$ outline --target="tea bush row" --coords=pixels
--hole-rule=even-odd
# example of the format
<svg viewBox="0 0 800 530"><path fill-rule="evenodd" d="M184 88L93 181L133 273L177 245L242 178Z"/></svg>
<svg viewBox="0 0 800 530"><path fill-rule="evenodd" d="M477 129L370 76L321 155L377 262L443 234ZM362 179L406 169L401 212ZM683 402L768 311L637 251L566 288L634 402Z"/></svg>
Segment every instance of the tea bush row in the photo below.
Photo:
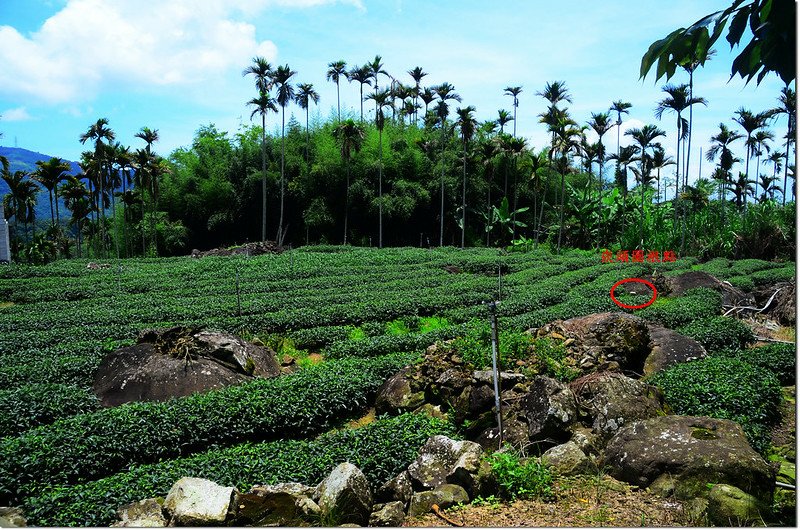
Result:
<svg viewBox="0 0 800 530"><path fill-rule="evenodd" d="M129 470L86 484L57 487L24 500L24 507L29 524L45 526L108 526L116 520L115 509L128 503L156 496L165 497L174 482L185 476L204 478L245 491L255 484L274 484L280 482L300 482L314 487L338 464L347 461L361 468L374 490L410 464L428 437L438 434L454 436L452 424L420 414L405 414L389 418L385 417L359 429L337 431L322 435L313 440L286 440L254 444L245 444L229 448L209 451L181 459L168 460L154 464L132 466Z"/></svg>
<svg viewBox="0 0 800 530"><path fill-rule="evenodd" d="M99 401L90 389L71 385L46 383L25 385L11 390L0 390L0 437L12 436L37 426L50 423L58 419L96 410L100 408Z"/></svg>
<svg viewBox="0 0 800 530"><path fill-rule="evenodd" d="M796 381L796 344L773 343L768 345L744 349L736 348L730 348L719 350L712 355L719 357L735 358L771 372L777 377L781 385L794 385Z"/></svg>
<svg viewBox="0 0 800 530"><path fill-rule="evenodd" d="M163 402L138 402L71 417L25 432L18 437L0 439L0 504L34 492L44 484L65 484L96 479L119 471L134 463L147 463L191 454L215 445L230 445L246 441L270 439L288 433L299 438L324 431L337 421L366 407L369 399L386 378L410 361L414 356L397 354L374 359L350 359L322 364L287 376L256 380L241 385Z"/></svg>

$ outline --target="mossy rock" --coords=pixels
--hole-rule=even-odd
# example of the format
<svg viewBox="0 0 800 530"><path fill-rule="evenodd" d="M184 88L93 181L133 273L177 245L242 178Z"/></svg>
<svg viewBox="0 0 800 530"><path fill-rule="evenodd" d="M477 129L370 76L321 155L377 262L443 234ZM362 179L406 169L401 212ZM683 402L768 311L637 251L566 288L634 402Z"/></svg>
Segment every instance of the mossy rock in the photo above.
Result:
<svg viewBox="0 0 800 530"><path fill-rule="evenodd" d="M727 484L715 484L706 496L709 502L708 509L709 517L713 523L723 526L739 526L763 521L769 515L770 509L754 497L735 487Z"/></svg>

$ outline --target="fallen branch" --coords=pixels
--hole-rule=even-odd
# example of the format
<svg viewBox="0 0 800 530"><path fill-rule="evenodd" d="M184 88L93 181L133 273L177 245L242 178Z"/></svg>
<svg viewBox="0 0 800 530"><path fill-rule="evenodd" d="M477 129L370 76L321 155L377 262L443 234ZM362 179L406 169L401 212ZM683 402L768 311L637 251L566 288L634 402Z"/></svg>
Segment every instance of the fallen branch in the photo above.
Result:
<svg viewBox="0 0 800 530"><path fill-rule="evenodd" d="M737 314L742 310L752 310L760 313L767 309L770 305L776 296L784 287L782 287L777 290L772 295L769 299L764 307L760 309L755 307L749 306L735 306L730 308L723 316L728 316L732 311L737 310Z"/></svg>
<svg viewBox="0 0 800 530"><path fill-rule="evenodd" d="M795 344L794 342L777 339L766 337L758 336L754 336L757 341L771 342L787 344Z"/></svg>
<svg viewBox="0 0 800 530"><path fill-rule="evenodd" d="M791 484L784 483L779 481L776 481L776 485L782 487L789 489L795 490L796 488L796 486Z"/></svg>
<svg viewBox="0 0 800 530"><path fill-rule="evenodd" d="M442 512L437 504L433 504L431 509L436 515L444 520L450 524L457 527L463 527L464 525L453 520L448 517Z"/></svg>

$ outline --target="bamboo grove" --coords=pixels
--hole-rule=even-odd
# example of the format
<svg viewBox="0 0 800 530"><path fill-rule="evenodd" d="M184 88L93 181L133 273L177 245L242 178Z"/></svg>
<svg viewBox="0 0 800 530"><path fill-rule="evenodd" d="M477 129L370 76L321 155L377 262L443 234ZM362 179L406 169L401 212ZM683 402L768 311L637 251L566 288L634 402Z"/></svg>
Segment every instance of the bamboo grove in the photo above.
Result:
<svg viewBox="0 0 800 530"><path fill-rule="evenodd" d="M464 103L451 83L425 87L426 72L419 66L396 78L384 69L380 55L360 67L336 60L328 65L327 78L337 89L336 109L327 119L309 117L321 99L311 83L303 83L288 65L274 66L258 56L243 71L243 82L253 83L253 98L243 103L253 120L231 135L210 124L199 127L192 143L163 157L156 153L159 130L143 127L130 147L117 137L107 119L97 119L77 141L86 145L77 175L61 159L40 162L32 174L11 170L3 159L2 177L11 189L2 202L11 227L14 256L36 264L57 257L123 257L185 254L192 250L270 239L282 246L323 243L365 246L497 246L599 249L671 249L703 259L714 257L777 259L794 255L795 166L794 161L796 125L795 91L787 85L775 99L775 108L754 110L742 107L712 136L701 167L692 151L692 120L708 102L695 91L692 65L686 66L687 83L666 84L654 109L636 109L622 99L585 117L572 114L570 90L564 81L547 82L536 93L535 109L520 105L521 86L505 88L511 111L500 109L495 117L479 122L475 107ZM532 145L516 133L517 113L535 117L551 139L547 145ZM43 189L50 199L50 219L35 219L34 203ZM339 93L358 90L358 112L342 111ZM664 142L669 126L677 132L676 156L667 156ZM623 120L636 115L649 123L639 128L623 128Z"/></svg>

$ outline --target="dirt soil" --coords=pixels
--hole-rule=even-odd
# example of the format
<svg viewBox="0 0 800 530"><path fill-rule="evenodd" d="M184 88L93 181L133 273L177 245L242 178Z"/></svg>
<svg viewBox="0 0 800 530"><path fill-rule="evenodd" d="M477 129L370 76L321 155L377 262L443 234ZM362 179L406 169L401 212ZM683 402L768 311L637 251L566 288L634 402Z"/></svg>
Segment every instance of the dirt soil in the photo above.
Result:
<svg viewBox="0 0 800 530"><path fill-rule="evenodd" d="M662 499L648 492L618 481L608 476L601 477L556 478L553 489L555 499L551 501L533 500L520 500L510 503L499 502L451 508L443 512L447 517L467 527L601 527L680 526L701 526L706 522L694 520L684 503L670 499ZM409 527L433 527L454 526L432 513L414 518L407 517L402 526Z"/></svg>

